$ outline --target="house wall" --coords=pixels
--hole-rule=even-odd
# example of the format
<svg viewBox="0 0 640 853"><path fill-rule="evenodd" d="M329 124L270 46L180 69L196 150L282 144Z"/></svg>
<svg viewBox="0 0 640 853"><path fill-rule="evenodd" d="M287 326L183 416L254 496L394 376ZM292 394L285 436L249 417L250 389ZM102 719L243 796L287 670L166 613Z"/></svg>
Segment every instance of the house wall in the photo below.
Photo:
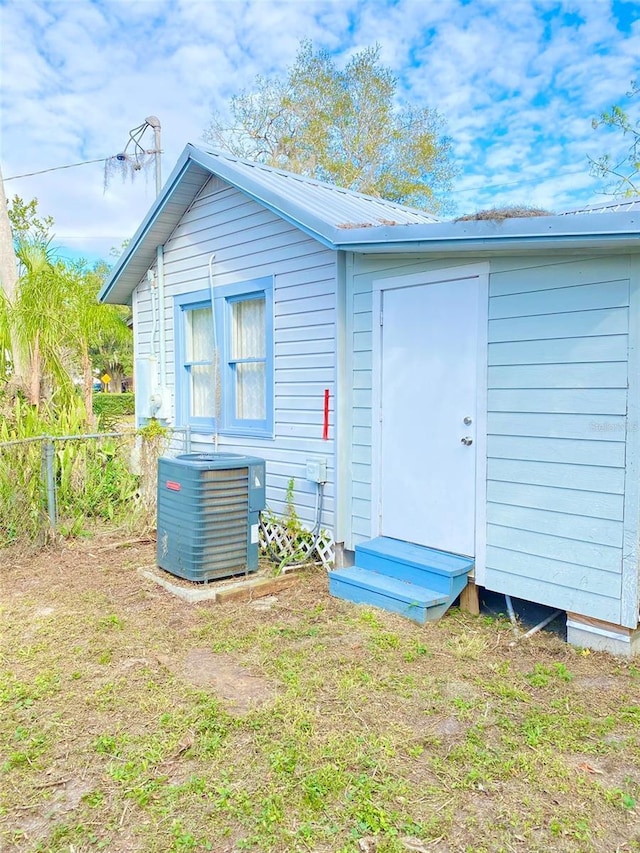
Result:
<svg viewBox="0 0 640 853"><path fill-rule="evenodd" d="M488 340L487 487L486 569L479 581L489 589L620 624L637 625L638 597L636 460L640 423L630 414L637 411L637 371L628 367L636 361L635 307L640 285L637 262L630 257L581 259L520 257L490 259ZM348 331L350 371L353 383L353 415L350 425L352 487L348 502L350 516L348 548L378 533L371 524L372 287L374 279L461 265L459 257L432 261L357 256L351 259L346 296L351 308Z"/></svg>
<svg viewBox="0 0 640 853"><path fill-rule="evenodd" d="M317 486L305 480L307 458L326 457L329 481L325 489L322 526L333 530L335 495L334 437L336 380L336 254L217 178L211 178L164 246L166 363L167 383L172 392L170 423L174 424L175 409L174 296L209 288L209 261L212 254L215 287L267 276L274 276L274 439L219 436L219 449L231 452L243 452L267 459L267 502L276 513L283 513L288 480L295 478L295 507L302 521L314 525ZM134 315L136 319L136 356L147 356L153 351L153 317L150 286L144 279L134 293ZM322 440L324 389L330 390L330 419L329 440ZM192 435L193 450L212 450L212 435Z"/></svg>

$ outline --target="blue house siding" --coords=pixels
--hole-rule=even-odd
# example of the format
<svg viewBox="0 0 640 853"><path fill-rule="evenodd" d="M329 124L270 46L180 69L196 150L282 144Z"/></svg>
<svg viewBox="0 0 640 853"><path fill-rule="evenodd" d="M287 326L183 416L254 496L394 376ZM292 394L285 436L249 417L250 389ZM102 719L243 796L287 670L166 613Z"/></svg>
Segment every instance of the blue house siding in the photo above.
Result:
<svg viewBox="0 0 640 853"><path fill-rule="evenodd" d="M625 258L562 259L502 256L491 260L488 333L487 540L486 568L479 580L487 588L620 624L624 582L623 545L626 527L637 525L625 507L625 468L627 460L628 365L632 263ZM349 429L351 443L350 548L377 532L372 529L371 484L375 473L371 459L372 389L372 291L374 279L456 266L459 259L418 260L355 256L347 291L353 314L348 332L353 414ZM628 598L638 594L632 578Z"/></svg>
<svg viewBox="0 0 640 853"><path fill-rule="evenodd" d="M171 392L192 365L182 358L176 375L174 314L169 307L185 295L209 289L209 261L214 260L214 287L235 286L268 276L273 283L274 417L258 436L224 436L221 447L266 457L270 505L282 512L290 477L296 478L295 504L303 521L314 523L317 489L305 479L307 457L325 456L329 473L323 521L349 549L380 532L380 460L372 457L372 437L380 438L380 366L371 357L379 349L380 319L372 316L375 280L414 274L413 284L420 285L423 275L449 269L456 278L478 277L483 297L476 409L477 581L492 589L634 628L638 625L638 545L640 520L640 272L637 218L631 213L492 222L434 223L431 217L224 155L187 146L164 188L100 293L102 301L133 304L136 352L145 418L150 412L160 383L163 416L171 420ZM155 312L147 274L164 251L166 302L163 312ZM330 440L321 439L324 390L330 390ZM193 436L197 447L210 449L213 436L204 433ZM161 346L168 356L156 370Z"/></svg>
<svg viewBox="0 0 640 853"><path fill-rule="evenodd" d="M333 530L335 503L336 287L337 254L218 179L212 178L178 225L164 247L165 290L168 305L176 295L209 289L208 273L210 254L215 253L213 268L215 287L271 276L274 284L274 438L219 436L219 449L261 456L267 460L267 502L276 513L284 512L288 482L294 477L296 510L304 524L315 524L316 486L306 480L306 458L326 457L329 481L325 488L322 525ZM150 354L153 320L148 282L142 280L134 295L138 355ZM175 369L173 311L165 311L167 350L167 384L175 389ZM330 391L330 440L322 440L324 389ZM210 450L213 442L210 434L192 435L193 449Z"/></svg>
<svg viewBox="0 0 640 853"><path fill-rule="evenodd" d="M488 459L487 558L484 582L487 588L614 622L620 622L622 577L630 283L628 262L621 260L569 261L491 273L490 284L488 368Z"/></svg>

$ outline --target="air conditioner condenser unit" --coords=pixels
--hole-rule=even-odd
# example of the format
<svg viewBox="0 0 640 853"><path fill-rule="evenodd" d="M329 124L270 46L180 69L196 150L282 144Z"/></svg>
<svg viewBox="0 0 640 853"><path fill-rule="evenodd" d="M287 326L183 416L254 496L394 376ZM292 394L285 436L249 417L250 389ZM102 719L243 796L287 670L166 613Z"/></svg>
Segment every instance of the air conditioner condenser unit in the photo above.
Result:
<svg viewBox="0 0 640 853"><path fill-rule="evenodd" d="M254 571L258 569L259 513L265 506L265 461L255 457L229 453L190 453L172 457L162 457L158 460L157 559L158 566L176 576L192 581L204 582Z"/></svg>

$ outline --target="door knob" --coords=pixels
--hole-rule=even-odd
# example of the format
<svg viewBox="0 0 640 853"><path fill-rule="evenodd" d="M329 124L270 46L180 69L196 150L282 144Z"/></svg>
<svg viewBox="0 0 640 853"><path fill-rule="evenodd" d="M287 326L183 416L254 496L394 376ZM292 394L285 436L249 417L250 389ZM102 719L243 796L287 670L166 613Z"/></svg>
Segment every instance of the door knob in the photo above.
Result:
<svg viewBox="0 0 640 853"><path fill-rule="evenodd" d="M461 439L461 443L466 446L468 446L472 445L473 441L472 437L466 436Z"/></svg>
<svg viewBox="0 0 640 853"><path fill-rule="evenodd" d="M472 422L472 418L469 416L465 416L463 420L463 423L466 425L470 425Z"/></svg>

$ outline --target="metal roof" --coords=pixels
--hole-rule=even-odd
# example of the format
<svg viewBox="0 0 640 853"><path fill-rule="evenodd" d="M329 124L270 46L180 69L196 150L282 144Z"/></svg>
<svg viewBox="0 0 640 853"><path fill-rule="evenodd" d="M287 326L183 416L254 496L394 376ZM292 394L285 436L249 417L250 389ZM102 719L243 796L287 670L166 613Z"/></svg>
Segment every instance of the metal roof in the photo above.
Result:
<svg viewBox="0 0 640 853"><path fill-rule="evenodd" d="M99 295L101 301L123 304L129 302L133 291L155 260L156 248L164 244L211 175L215 175L332 249L364 253L424 253L446 255L475 253L479 256L500 253L548 250L607 250L614 246L640 250L640 204L634 201L610 203L575 212L573 216L563 215L476 221L440 222L430 214L381 199L359 194L308 178L239 159L222 152L206 150L187 145L161 193L117 263Z"/></svg>
<svg viewBox="0 0 640 853"><path fill-rule="evenodd" d="M447 256L475 253L477 257L518 252L530 254L535 251L576 250L609 250L613 245L640 251L640 213L607 213L590 216L548 216L494 220L444 222L423 226L410 226L394 229L382 227L355 230L349 233L348 239L336 244L336 249L360 253L414 253Z"/></svg>
<svg viewBox="0 0 640 853"><path fill-rule="evenodd" d="M117 263L99 295L101 301L117 303L129 302L132 292L153 262L157 247L166 241L211 175L217 176L332 249L349 230L414 225L427 225L438 222L437 218L423 211L407 207L382 199L360 194L293 173L242 160L224 152L202 149L188 144L162 191Z"/></svg>
<svg viewBox="0 0 640 853"><path fill-rule="evenodd" d="M560 214L565 216L569 215L602 213L633 212L640 212L640 198L610 200L597 204L589 205L578 209L566 211Z"/></svg>
<svg viewBox="0 0 640 853"><path fill-rule="evenodd" d="M345 229L383 225L427 224L439 221L436 217L422 210L406 207L388 200L358 193L307 177L254 162L244 161L225 152L199 148L193 157L222 178L246 191L255 198L291 218L296 217L299 224L313 222L319 234L328 237L330 229Z"/></svg>

